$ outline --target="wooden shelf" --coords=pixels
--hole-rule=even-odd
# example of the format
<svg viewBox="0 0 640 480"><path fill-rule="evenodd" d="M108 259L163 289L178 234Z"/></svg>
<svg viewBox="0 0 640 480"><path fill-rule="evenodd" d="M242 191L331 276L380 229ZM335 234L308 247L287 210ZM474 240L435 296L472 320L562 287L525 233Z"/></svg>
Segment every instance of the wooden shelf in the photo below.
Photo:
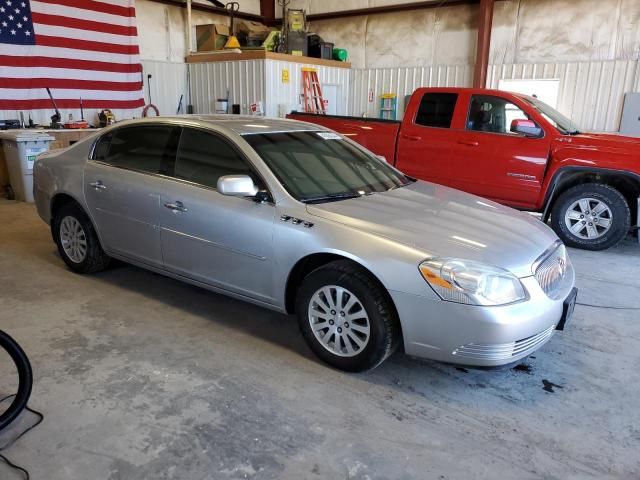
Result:
<svg viewBox="0 0 640 480"><path fill-rule="evenodd" d="M208 52L204 52L194 53L186 57L186 63L203 63L227 61L258 60L264 60L269 59L303 64L323 66L350 69L352 63L309 57L297 56L293 55L269 52L258 50L249 50L241 53L226 53L220 50L220 53Z"/></svg>

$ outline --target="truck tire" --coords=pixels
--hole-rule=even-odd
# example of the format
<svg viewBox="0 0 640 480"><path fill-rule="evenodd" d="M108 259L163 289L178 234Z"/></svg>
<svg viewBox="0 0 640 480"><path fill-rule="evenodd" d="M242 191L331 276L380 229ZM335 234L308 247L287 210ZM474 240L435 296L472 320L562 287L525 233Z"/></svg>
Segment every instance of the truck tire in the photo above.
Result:
<svg viewBox="0 0 640 480"><path fill-rule="evenodd" d="M52 233L60 255L69 268L76 273L94 273L105 269L109 265L111 258L104 253L92 223L80 206L74 203L69 203L62 206L56 213L53 219Z"/></svg>
<svg viewBox="0 0 640 480"><path fill-rule="evenodd" d="M330 263L313 271L304 278L296 299L296 311L301 332L312 351L321 359L333 367L350 372L360 372L376 367L392 354L399 343L400 335L399 321L395 309L388 294L367 272L348 261L339 260Z"/></svg>
<svg viewBox="0 0 640 480"><path fill-rule="evenodd" d="M618 190L605 184L587 183L575 186L562 193L554 203L551 216L551 225L557 234L567 246L594 251L607 249L617 244L628 234L630 227L630 209L624 197Z"/></svg>

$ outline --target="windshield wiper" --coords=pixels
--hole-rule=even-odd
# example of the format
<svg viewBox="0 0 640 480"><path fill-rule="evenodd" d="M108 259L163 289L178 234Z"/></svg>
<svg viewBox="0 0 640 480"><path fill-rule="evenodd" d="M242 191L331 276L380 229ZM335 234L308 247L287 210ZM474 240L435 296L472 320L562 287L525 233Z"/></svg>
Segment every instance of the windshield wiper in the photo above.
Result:
<svg viewBox="0 0 640 480"><path fill-rule="evenodd" d="M329 202L361 197L362 194L355 192L340 192L338 193L333 193L325 195L309 197L304 197L300 199L301 202L306 203L320 203Z"/></svg>

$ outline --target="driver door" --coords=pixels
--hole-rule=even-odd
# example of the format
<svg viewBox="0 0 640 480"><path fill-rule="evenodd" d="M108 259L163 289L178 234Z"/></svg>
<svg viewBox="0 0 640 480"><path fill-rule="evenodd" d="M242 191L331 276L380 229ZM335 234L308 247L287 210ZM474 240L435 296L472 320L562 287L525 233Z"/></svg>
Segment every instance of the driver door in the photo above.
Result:
<svg viewBox="0 0 640 480"><path fill-rule="evenodd" d="M165 268L174 273L214 286L269 303L274 303L273 270L273 233L276 207L270 203L256 203L250 198L242 198L222 195L216 190L218 178L227 175L249 174L259 185L260 180L248 162L229 140L214 132L193 128L183 128L174 166L169 177L163 183L160 204L160 223L162 250Z"/></svg>

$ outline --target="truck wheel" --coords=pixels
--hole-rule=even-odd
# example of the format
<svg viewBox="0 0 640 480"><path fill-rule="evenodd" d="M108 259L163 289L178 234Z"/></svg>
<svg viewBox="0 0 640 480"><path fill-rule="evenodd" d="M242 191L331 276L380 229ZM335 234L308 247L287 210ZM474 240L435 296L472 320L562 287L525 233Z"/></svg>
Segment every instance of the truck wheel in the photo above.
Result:
<svg viewBox="0 0 640 480"><path fill-rule="evenodd" d="M630 228L630 210L624 197L619 191L607 185L594 183L588 183L575 186L562 193L554 203L551 216L551 225L557 234L567 246L593 251L606 249L615 245L626 236Z"/></svg>
<svg viewBox="0 0 640 480"><path fill-rule="evenodd" d="M104 270L109 264L111 258L104 253L94 228L90 220L81 208L72 202L63 206L57 211L53 220L53 226L52 230L59 253L64 261L71 270L77 273L92 273Z"/></svg>
<svg viewBox="0 0 640 480"><path fill-rule="evenodd" d="M383 362L395 349L399 342L400 334L399 323L395 309L387 292L365 272L348 261L335 261L317 269L308 275L303 281L296 300L296 310L301 331L308 345L319 358L338 369L355 372L371 369Z"/></svg>

